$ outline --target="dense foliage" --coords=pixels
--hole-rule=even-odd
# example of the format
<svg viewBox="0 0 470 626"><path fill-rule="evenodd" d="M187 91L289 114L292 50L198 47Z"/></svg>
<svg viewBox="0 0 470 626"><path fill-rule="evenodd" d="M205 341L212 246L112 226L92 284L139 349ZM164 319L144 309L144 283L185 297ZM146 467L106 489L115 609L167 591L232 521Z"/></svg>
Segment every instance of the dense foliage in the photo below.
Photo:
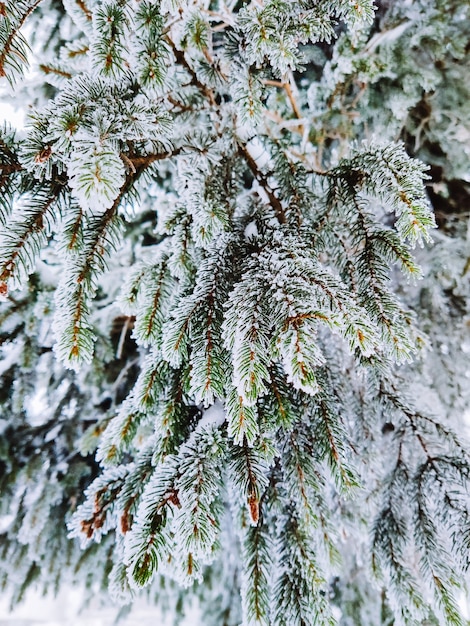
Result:
<svg viewBox="0 0 470 626"><path fill-rule="evenodd" d="M259 626L464 624L459 605L470 560L470 454L464 417L469 405L470 348L468 211L470 199L470 6L467 0L0 0L0 74L4 97L29 110L27 129L16 131L6 123L0 131L0 430L0 480L1 490L0 579L16 604L32 583L47 591L71 582L108 592L117 604L128 606L143 587L177 619L195 600L204 626Z"/></svg>

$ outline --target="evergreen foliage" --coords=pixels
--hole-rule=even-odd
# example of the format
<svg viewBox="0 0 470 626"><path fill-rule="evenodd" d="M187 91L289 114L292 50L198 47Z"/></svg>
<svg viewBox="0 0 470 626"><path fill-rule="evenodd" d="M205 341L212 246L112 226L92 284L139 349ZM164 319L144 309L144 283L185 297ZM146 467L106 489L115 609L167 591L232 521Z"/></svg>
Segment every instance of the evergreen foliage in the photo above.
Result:
<svg viewBox="0 0 470 626"><path fill-rule="evenodd" d="M0 486L0 582L17 604L33 583L46 591L71 582L105 590L122 607L148 592L176 620L195 599L204 626L464 625L459 603L470 561L470 449L467 438L470 362L469 314L470 92L468 84L470 8L467 0L34 0L0 0L0 77L4 96L31 108L26 129L0 128Z"/></svg>

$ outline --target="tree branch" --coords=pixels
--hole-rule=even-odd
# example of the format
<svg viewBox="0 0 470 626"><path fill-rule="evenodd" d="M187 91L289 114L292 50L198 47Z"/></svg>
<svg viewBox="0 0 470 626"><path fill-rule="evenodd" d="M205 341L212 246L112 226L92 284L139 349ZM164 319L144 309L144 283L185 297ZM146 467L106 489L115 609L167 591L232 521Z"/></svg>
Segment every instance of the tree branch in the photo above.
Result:
<svg viewBox="0 0 470 626"><path fill-rule="evenodd" d="M281 224L286 224L286 217L284 209L281 202L274 193L269 184L264 174L259 169L255 160L249 152L247 148L243 143L239 142L238 145L238 152L245 160L248 166L256 179L260 184L262 186L268 197L271 205L275 212L276 216Z"/></svg>

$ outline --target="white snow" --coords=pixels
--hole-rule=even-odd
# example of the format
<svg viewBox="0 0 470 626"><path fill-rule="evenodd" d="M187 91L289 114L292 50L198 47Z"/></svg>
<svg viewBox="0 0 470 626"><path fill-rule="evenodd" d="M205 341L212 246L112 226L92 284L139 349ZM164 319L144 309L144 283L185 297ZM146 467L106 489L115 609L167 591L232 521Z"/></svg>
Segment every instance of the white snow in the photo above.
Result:
<svg viewBox="0 0 470 626"><path fill-rule="evenodd" d="M258 234L258 229L256 224L257 223L253 221L249 223L246 225L244 232L245 239L248 239L252 237L257 237L259 233Z"/></svg>
<svg viewBox="0 0 470 626"><path fill-rule="evenodd" d="M212 406L207 409L203 411L202 417L198 423L198 430L207 428L210 426L214 426L221 425L225 422L226 416L225 409L223 404L220 400L216 400Z"/></svg>
<svg viewBox="0 0 470 626"><path fill-rule="evenodd" d="M0 361L0 376L2 376L20 357L23 351L24 346L23 342L18 341L13 343L6 343L2 346L2 350L1 355L3 357Z"/></svg>
<svg viewBox="0 0 470 626"><path fill-rule="evenodd" d="M19 130L23 129L25 126L25 113L24 109L14 107L12 104L4 103L0 103L0 121L7 121L14 127Z"/></svg>
<svg viewBox="0 0 470 626"><path fill-rule="evenodd" d="M9 611L8 602L5 596L0 597L0 626L114 626L119 607L110 603L106 605L101 605L98 597L86 608L82 610L83 598L83 590L71 587L61 591L56 598L51 596L43 597L37 592L28 592L25 601L11 612ZM171 622L164 617L158 607L149 603L145 600L138 600L128 616L118 623L122 626L172 626ZM192 609L182 622L180 626L195 626L199 623L197 610Z"/></svg>

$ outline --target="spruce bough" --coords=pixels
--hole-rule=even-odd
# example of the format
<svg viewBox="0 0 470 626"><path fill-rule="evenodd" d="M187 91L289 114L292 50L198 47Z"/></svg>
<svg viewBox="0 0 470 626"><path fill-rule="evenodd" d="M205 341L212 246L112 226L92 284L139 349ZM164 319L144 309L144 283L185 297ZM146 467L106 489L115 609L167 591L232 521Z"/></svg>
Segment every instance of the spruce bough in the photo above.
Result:
<svg viewBox="0 0 470 626"><path fill-rule="evenodd" d="M176 618L194 598L205 626L260 626L465 624L458 605L470 554L469 452L463 414L468 405L468 241L464 210L452 196L468 201L468 86L470 10L467 0L358 0L193 0L9 0L0 3L0 73L4 93L32 108L26 130L15 131L6 123L0 131L0 324L1 490L0 579L16 604L34 582L45 591L78 581L92 592L99 586L125 607L144 589ZM24 77L29 58L35 72Z"/></svg>

